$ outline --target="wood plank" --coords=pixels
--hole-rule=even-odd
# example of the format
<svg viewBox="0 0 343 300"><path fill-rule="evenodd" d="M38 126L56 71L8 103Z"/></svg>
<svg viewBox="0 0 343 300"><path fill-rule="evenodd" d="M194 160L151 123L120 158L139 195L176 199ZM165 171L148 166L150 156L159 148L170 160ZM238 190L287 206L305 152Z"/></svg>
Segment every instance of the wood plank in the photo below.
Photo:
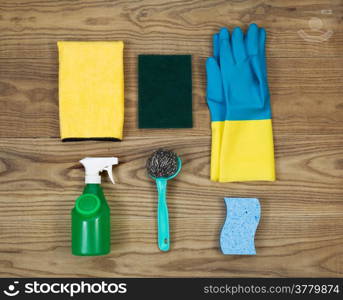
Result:
<svg viewBox="0 0 343 300"><path fill-rule="evenodd" d="M290 215L283 217L264 215L256 236L257 256L223 256L218 248L218 238L223 218L188 218L171 220L171 252L161 253L156 246L156 221L147 219L122 219L112 218L112 251L110 255L97 257L75 257L70 254L70 221L66 216L51 220L36 218L25 220L25 226L18 226L17 220L0 222L0 249L1 253L0 266L0 276L18 277L22 276L33 277L39 276L60 277L118 277L136 276L141 277L179 276L244 277L294 277L298 276L311 277L342 277L343 256L342 251L342 242L343 222L342 216L296 216Z"/></svg>
<svg viewBox="0 0 343 300"><path fill-rule="evenodd" d="M306 59L288 58L270 58L269 63L269 80L273 113L273 123L276 134L284 133L297 134L326 134L341 133L343 129L343 104L342 100L343 72L343 59L333 59L311 58ZM52 62L48 59L39 60L39 63L33 63L26 60L9 59L0 61L0 104L2 108L0 112L0 137L59 137L58 103L57 61ZM193 56L193 105L194 129L174 131L184 135L210 135L210 123L208 110L205 97L206 82L204 69L205 57ZM136 57L127 58L125 81L126 83L125 94L126 104L124 138L138 136L144 136L148 132L150 136L159 136L164 134L163 130L149 131L137 129L137 96Z"/></svg>
<svg viewBox="0 0 343 300"><path fill-rule="evenodd" d="M267 28L269 35L269 57L286 57L333 56L342 57L343 49L343 33L340 29L340 24L343 13L343 8L341 0L310 0L298 2L281 0L277 1L248 0L244 1L223 1L219 0L205 1L201 0L193 1L182 1L176 0L166 1L147 0L143 1L115 1L111 2L99 0L95 1L48 1L43 3L23 0L14 2L7 0L0 3L1 16L0 29L2 33L1 39L2 43L0 57L5 58L44 58L56 56L55 44L57 40L126 40L129 46L129 54L135 54L144 52L181 53L194 52L201 56L208 56L210 47L210 36L221 27L247 26L247 24L255 22ZM303 29L309 36L318 36L323 33L313 31L309 26L309 20L314 17L319 19L323 26L318 29L324 32L333 31L332 36L326 42L310 42L303 39L298 32Z"/></svg>
<svg viewBox="0 0 343 300"><path fill-rule="evenodd" d="M171 218L183 218L209 216L222 216L224 208L223 196L257 197L261 199L264 213L277 216L294 215L306 215L341 214L343 210L343 191L341 187L343 172L341 160L343 152L343 135L307 136L279 135L276 140L277 182L216 183L209 181L210 147L210 137L185 137L133 138L121 143L99 143L95 142L75 143L62 143L57 139L2 139L0 155L1 160L0 169L0 217L13 219L20 217L51 215L56 218L69 214L75 199L82 192L84 179L84 170L78 162L81 158L88 156L119 156L120 164L113 169L117 184L113 186L105 176L103 185L115 217L150 218L156 213L156 195L154 182L147 177L145 169L146 159L151 152L161 146L173 149L183 158L183 168L181 174L169 184L169 202Z"/></svg>

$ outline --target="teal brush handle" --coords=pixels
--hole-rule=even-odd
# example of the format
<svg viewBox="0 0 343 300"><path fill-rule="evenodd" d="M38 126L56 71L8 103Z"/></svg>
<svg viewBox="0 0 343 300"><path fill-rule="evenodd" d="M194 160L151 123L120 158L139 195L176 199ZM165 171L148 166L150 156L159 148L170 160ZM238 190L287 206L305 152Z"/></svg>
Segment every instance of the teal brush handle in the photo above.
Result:
<svg viewBox="0 0 343 300"><path fill-rule="evenodd" d="M170 247L169 224L168 210L166 198L167 186L167 180L163 178L157 178L156 180L158 195L158 245L160 250L163 251L168 251Z"/></svg>

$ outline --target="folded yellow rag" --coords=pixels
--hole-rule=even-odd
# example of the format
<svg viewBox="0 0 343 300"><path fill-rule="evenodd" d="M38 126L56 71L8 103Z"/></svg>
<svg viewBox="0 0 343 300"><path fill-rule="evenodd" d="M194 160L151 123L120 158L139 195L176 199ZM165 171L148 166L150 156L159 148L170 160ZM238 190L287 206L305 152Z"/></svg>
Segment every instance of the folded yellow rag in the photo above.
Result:
<svg viewBox="0 0 343 300"><path fill-rule="evenodd" d="M60 130L62 141L67 141L89 139L112 140L122 140L123 136L124 110L124 82L123 59L123 41L101 42L88 42L58 41L59 59L59 96Z"/></svg>

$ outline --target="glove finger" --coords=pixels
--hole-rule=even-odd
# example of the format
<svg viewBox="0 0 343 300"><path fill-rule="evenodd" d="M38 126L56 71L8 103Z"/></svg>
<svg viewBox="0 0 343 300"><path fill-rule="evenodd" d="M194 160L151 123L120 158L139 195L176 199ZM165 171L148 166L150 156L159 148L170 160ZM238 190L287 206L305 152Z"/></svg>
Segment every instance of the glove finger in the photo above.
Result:
<svg viewBox="0 0 343 300"><path fill-rule="evenodd" d="M267 73L266 60L266 49L265 51L266 43L266 32L264 28L260 28L259 31L259 53L261 64L261 73L262 71L265 75L265 77Z"/></svg>
<svg viewBox="0 0 343 300"><path fill-rule="evenodd" d="M259 54L258 53L258 37L259 33L258 26L255 24L250 24L246 34L245 43L247 54L250 56Z"/></svg>
<svg viewBox="0 0 343 300"><path fill-rule="evenodd" d="M259 62L260 62L258 71L255 71L259 74L260 78L261 85L260 86L260 92L262 97L268 97L269 93L268 86L267 74L266 55L266 49L265 51L266 45L266 40L267 36L266 31L264 28L260 28L259 31L259 58L260 56Z"/></svg>
<svg viewBox="0 0 343 300"><path fill-rule="evenodd" d="M246 60L247 57L244 42L243 33L241 29L242 28L237 27L233 30L232 37L232 50L234 59L236 63L240 63Z"/></svg>
<svg viewBox="0 0 343 300"><path fill-rule="evenodd" d="M260 94L261 106L264 106L264 102L267 100L268 94L267 70L266 67L265 50L266 32L264 28L259 28L258 33L258 54L257 56L253 56L251 60L251 64L255 74L259 82L259 90Z"/></svg>
<svg viewBox="0 0 343 300"><path fill-rule="evenodd" d="M220 50L219 41L219 34L217 33L213 35L213 56L217 62L218 64L219 62L219 48Z"/></svg>
<svg viewBox="0 0 343 300"><path fill-rule="evenodd" d="M224 102L223 91L221 73L220 69L216 60L214 57L209 57L206 61L207 86L207 101Z"/></svg>
<svg viewBox="0 0 343 300"><path fill-rule="evenodd" d="M259 28L258 31L258 42L257 40L258 46L258 59L252 61L252 64L254 71L260 82L264 82L266 77L267 69L266 71L265 51L266 32L264 28Z"/></svg>
<svg viewBox="0 0 343 300"><path fill-rule="evenodd" d="M220 48L219 55L220 64L222 71L223 69L223 74L227 72L226 71L230 69L230 65L234 64L232 53L230 37L229 30L228 32L227 28L223 28L220 30L219 37Z"/></svg>
<svg viewBox="0 0 343 300"><path fill-rule="evenodd" d="M265 56L265 50L266 34L266 30L262 27L263 28L259 28L258 45L259 49L259 53L264 56Z"/></svg>

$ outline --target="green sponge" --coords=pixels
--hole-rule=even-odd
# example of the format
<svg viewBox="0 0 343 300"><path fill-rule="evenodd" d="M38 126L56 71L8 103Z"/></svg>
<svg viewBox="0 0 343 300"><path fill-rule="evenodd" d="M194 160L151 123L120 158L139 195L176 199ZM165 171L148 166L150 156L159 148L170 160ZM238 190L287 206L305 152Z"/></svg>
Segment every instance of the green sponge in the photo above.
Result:
<svg viewBox="0 0 343 300"><path fill-rule="evenodd" d="M139 98L138 113L139 120L138 124L139 128L192 128L192 82L191 59L191 55L139 55L138 60L138 72Z"/></svg>

